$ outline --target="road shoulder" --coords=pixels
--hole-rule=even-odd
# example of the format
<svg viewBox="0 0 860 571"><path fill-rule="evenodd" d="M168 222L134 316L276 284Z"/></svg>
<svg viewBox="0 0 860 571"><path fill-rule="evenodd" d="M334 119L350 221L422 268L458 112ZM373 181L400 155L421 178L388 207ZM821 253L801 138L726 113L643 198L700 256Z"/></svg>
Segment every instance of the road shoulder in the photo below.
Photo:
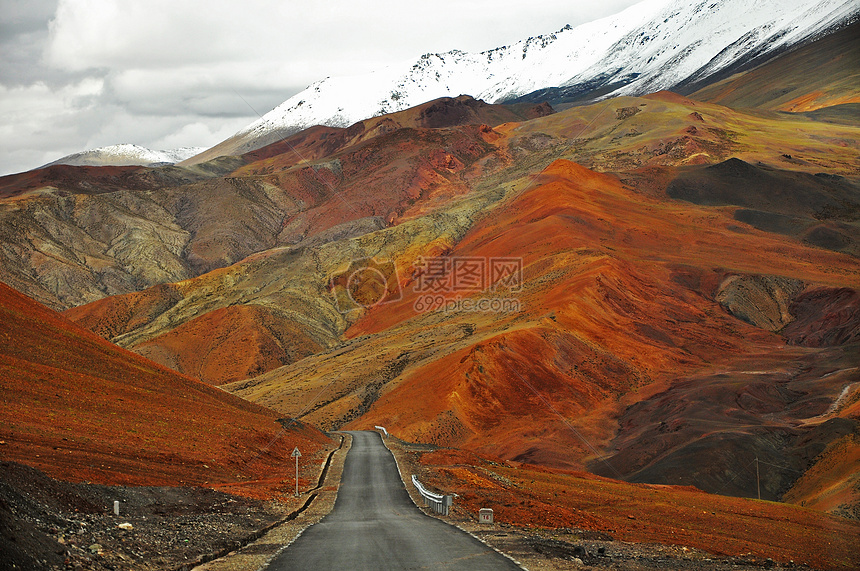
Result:
<svg viewBox="0 0 860 571"><path fill-rule="evenodd" d="M352 437L345 433L343 446L334 452L323 482L319 487L303 494L308 497L312 494L317 494L311 504L293 519L275 527L257 540L223 557L205 564L195 567L193 571L257 571L268 565L270 561L294 541L305 529L318 522L334 508L346 456L352 444Z"/></svg>
<svg viewBox="0 0 860 571"><path fill-rule="evenodd" d="M410 443L388 435L383 440L396 459L402 478L413 501L426 514L441 520L471 535L530 571L559 571L572 569L610 571L635 571L670 568L680 571L755 571L764 567L779 570L808 568L804 565L781 564L749 554L735 557L715 555L698 549L681 546L652 543L637 543L615 540L603 533L577 528L544 528L496 520L493 524L479 524L477 514L466 509L455 498L453 507L449 516L440 516L424 506L420 495L411 483L411 478L414 473L424 485L429 485L428 468L420 463L420 455L438 449L433 445ZM449 491L430 487L432 492L449 493Z"/></svg>

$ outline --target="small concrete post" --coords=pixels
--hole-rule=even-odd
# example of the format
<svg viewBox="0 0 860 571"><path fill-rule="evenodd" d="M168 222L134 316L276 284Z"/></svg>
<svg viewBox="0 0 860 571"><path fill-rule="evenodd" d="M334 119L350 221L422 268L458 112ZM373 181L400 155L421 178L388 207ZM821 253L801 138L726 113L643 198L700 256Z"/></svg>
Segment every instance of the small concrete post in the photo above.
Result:
<svg viewBox="0 0 860 571"><path fill-rule="evenodd" d="M120 508L120 502L118 501L114 501L113 506L113 511L116 516L119 516Z"/></svg>
<svg viewBox="0 0 860 571"><path fill-rule="evenodd" d="M758 499L761 500L760 487L759 463L759 461L757 457L757 455L755 458L756 467L757 485L757 487Z"/></svg>
<svg viewBox="0 0 860 571"><path fill-rule="evenodd" d="M299 495L299 469L298 465L299 457L301 457L301 454L298 448L299 447L295 447L291 455L295 458L295 496L298 497Z"/></svg>
<svg viewBox="0 0 860 571"><path fill-rule="evenodd" d="M441 511L442 515L449 516L449 509L453 504L453 495L444 495L442 501L442 507Z"/></svg>
<svg viewBox="0 0 860 571"><path fill-rule="evenodd" d="M479 524L492 524L494 520L493 519L493 510L490 508L480 508L479 511Z"/></svg>

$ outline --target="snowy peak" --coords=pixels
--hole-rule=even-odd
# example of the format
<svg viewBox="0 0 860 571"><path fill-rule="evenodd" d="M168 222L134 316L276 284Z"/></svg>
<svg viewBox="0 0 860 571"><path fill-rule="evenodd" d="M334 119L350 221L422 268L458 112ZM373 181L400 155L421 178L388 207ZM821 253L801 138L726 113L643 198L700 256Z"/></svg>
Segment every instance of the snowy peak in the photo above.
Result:
<svg viewBox="0 0 860 571"><path fill-rule="evenodd" d="M179 162L202 152L206 148L198 147L185 147L169 150L153 150L133 144L118 144L85 151L69 155L52 162L45 166L61 164L76 166L126 166L130 165L153 166L169 165Z"/></svg>
<svg viewBox="0 0 860 571"><path fill-rule="evenodd" d="M414 60L363 75L327 78L311 85L232 137L227 146L235 153L251 150L313 125L345 127L363 119L406 109L436 98L468 94L491 103L509 101L543 89L562 89L565 95L590 96L638 95L674 87L685 81L705 77L747 58L771 53L815 36L858 15L860 6L855 0L706 0L645 0L615 15L575 27L567 26L551 34L531 38L478 54L454 50L440 54L426 54ZM554 106L565 101L551 101Z"/></svg>
<svg viewBox="0 0 860 571"><path fill-rule="evenodd" d="M630 95L670 88L693 76L705 77L743 59L791 46L849 19L860 11L860 6L853 0L828 0L789 2L770 0L700 0L692 3L672 2L657 12L646 24L627 34L613 45L603 62L606 69L618 68L637 78L616 91L613 95ZM567 84L575 83L578 78L574 77Z"/></svg>

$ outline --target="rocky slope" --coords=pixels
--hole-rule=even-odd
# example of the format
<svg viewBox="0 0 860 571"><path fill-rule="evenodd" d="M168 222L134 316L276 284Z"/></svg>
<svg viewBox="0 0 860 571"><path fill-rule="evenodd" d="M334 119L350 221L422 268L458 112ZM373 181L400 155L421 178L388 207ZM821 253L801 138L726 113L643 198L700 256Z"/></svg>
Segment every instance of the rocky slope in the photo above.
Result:
<svg viewBox="0 0 860 571"><path fill-rule="evenodd" d="M325 152L330 154L338 146L360 141L404 127L425 128L435 128L474 124L485 124L495 126L505 122L526 120L551 114L553 108L544 101L506 105L490 104L470 96L453 94L453 97L430 98L418 102L413 106L400 106L398 111L374 116L357 116L352 123L322 126L314 124L303 130L295 138L296 129L276 130L251 138L238 134L186 160L182 164L188 166L211 160L222 156L244 154L252 160L283 153L289 148L297 160L318 158L319 147L315 152L304 145L309 136L326 137Z"/></svg>
<svg viewBox="0 0 860 571"><path fill-rule="evenodd" d="M691 487L630 484L585 473L553 469L484 457L468 452L417 445L389 437L388 446L393 449L406 479L415 473L423 484L457 495L450 517L445 518L516 558L530 569L564 570L582 566L574 560L579 559L588 568L624 570L659 569L726 571L758 568L791 569L803 566L830 569L853 569L860 523L796 506L706 494ZM495 523L491 525L477 523L477 509L493 505Z"/></svg>
<svg viewBox="0 0 860 571"><path fill-rule="evenodd" d="M78 568L96 571L175 569L232 549L259 529L273 524L284 517L283 511L270 503L195 487L107 486L88 483L72 483L50 478L36 469L12 462L0 462L0 549L4 555L0 567L3 571L19 569L34 571ZM120 516L112 513L113 501L120 501Z"/></svg>
<svg viewBox="0 0 860 571"><path fill-rule="evenodd" d="M696 99L733 107L753 108L795 112L813 111L821 108L860 103L856 88L857 68L860 54L860 21L765 63L732 73L724 78L706 85L691 84L680 90ZM802 73L803 81L795 80Z"/></svg>
<svg viewBox="0 0 860 571"><path fill-rule="evenodd" d="M69 182L51 189L43 186L57 171L8 180L3 211L25 232L9 231L7 252L38 252L55 263L71 258L92 280L91 298L103 297L108 267L175 269L179 277L125 284L126 292L72 308L65 315L116 343L280 412L324 428L386 426L409 439L472 450L511 461L602 472L614 478L699 486L713 492L752 496L754 457L778 467L763 482L763 498L798 498L840 513L855 513L853 434L857 424L858 284L857 227L860 126L796 114L735 110L662 92L640 98L624 97L549 114L547 108L533 110L534 119L511 121L471 98L445 99L399 114L363 121L348 128L316 127L240 157L189 167L100 172L92 180L76 169L62 171ZM4 271L25 286L60 298L82 290L63 273L8 253ZM492 267L498 261L522 264L522 282L500 282ZM477 283L480 287L453 288L455 267ZM469 125L482 113L493 113L500 124ZM827 497L824 482L838 480L840 491Z"/></svg>
<svg viewBox="0 0 860 571"><path fill-rule="evenodd" d="M843 323L846 333L828 349L786 351L786 343L800 343L803 335L783 337L770 333L772 323L757 319L758 326L732 316L732 303L719 295L734 278L768 272L808 283L830 283L828 296L839 283L856 287L857 260L829 253L750 229L741 231L729 213L661 203L629 192L614 179L559 161L539 178L535 186L472 228L448 255L452 258L522 257L526 282L514 312L497 314L465 311L462 304L441 305L442 311L417 312L423 297L413 290L414 278L403 283L403 299L373 308L347 331L347 343L251 380L230 385L230 390L279 410L303 409L307 393L319 396L306 418L322 426L393 427L406 439L472 449L511 460L574 467L591 462L592 469L611 476L635 478L636 461L600 450L635 450L652 469L642 480L696 485L714 492L751 494L748 453L787 469L764 482L764 493L779 497L827 445L858 424L854 412L843 422L829 407L857 377L857 305L851 300L812 312L802 329L824 321ZM686 383L673 374L714 368L714 393L701 401L703 380ZM801 288L785 291L788 318L793 323L803 316ZM668 408L642 420L647 432L635 432L637 411L655 401ZM698 446L704 430L712 435L708 446ZM734 298L746 302L750 293L739 289ZM665 430L673 439L658 437Z"/></svg>
<svg viewBox="0 0 860 571"><path fill-rule="evenodd" d="M237 394L326 428L384 425L411 439L467 448L518 461L589 469L625 479L691 484L722 493L751 495L750 453L781 467L763 485L765 497L780 498L818 456L853 430L857 413L827 411L856 374L857 310L856 208L856 151L830 145L831 138L859 139L857 127L821 123L806 117L744 113L663 93L645 98L626 98L496 127L398 128L382 133L371 124L352 131L317 128L246 156L229 184L240 189L267 183L304 208L283 224L288 243L195 278L77 307L66 314L115 342L212 383L224 383ZM466 310L457 303L438 312L414 290L421 279L420 255L468 259L521 258L525 280L514 311L499 313ZM402 297L368 311L345 311L342 276L368 257L393 260ZM617 175L600 174L557 156L619 170ZM706 448L696 444L708 426L716 427ZM815 233L835 232L844 240L815 241ZM693 387L709 386L709 408ZM775 405L787 411L773 418ZM449 291L443 303L459 298Z"/></svg>
<svg viewBox="0 0 860 571"><path fill-rule="evenodd" d="M443 126L476 120L507 121L526 116L551 113L551 108L527 106L518 112L466 98L433 101L419 108L343 129L307 133L243 158L220 159L188 168L141 169L133 167L104 168L56 166L0 179L0 218L3 238L1 279L51 307L63 309L112 295L136 291L157 284L191 278L238 261L253 253L278 246L295 245L319 235L322 241L360 231L386 226L416 203L443 199L450 186L463 185L455 180L458 171L488 154L487 133L472 127L434 132L420 125ZM329 156L343 148L344 154L329 164L303 165L307 160ZM364 195L367 186L391 187L391 194L377 197ZM397 136L417 139L401 157ZM372 165L396 165L395 171L373 172ZM404 129L416 125L418 132Z"/></svg>
<svg viewBox="0 0 860 571"><path fill-rule="evenodd" d="M67 315L114 341L182 371L218 384L264 372L336 344L349 323L322 286L351 259L382 255L400 260L407 276L418 254L448 251L484 212L531 181L535 168L561 154L586 164L624 169L619 176L641 192L731 208L737 221L847 253L857 252L857 229L852 217L857 204L855 183L840 174L850 174L853 151L832 152L820 138L834 128L804 118L755 116L664 94L648 98L615 100L609 109L604 103L500 127L404 128L385 116L376 122L394 129L383 133L372 123L352 132L319 127L250 154L228 180L199 183L214 197L223 191L224 204L238 195L229 189L267 188L285 213L280 227L271 227L269 241L279 246L208 275L76 308ZM794 166L811 170L823 167L839 175L824 178L780 169L786 163L779 151L788 149L813 159ZM769 189L788 184L786 194L808 196L803 203L784 201L767 204ZM734 152L759 166L734 159L711 166L672 166L720 159ZM739 182L760 187L759 193L725 194ZM220 209L213 211L206 227L222 231ZM846 126L835 131L845 138L858 139L858 129ZM793 221L784 228L772 224L772 219ZM232 215L250 225L255 218ZM829 241L814 237L829 235L839 238ZM225 335L224 331L243 331L241 335ZM580 135L572 144L569 133ZM251 303L247 311L235 307ZM759 164L766 158L773 166Z"/></svg>

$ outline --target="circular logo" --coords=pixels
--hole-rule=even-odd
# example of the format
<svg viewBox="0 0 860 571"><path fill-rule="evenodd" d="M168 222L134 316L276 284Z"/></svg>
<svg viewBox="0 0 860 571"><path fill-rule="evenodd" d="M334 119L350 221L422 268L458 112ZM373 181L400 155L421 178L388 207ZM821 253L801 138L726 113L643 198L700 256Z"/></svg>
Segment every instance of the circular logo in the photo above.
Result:
<svg viewBox="0 0 860 571"><path fill-rule="evenodd" d="M366 308L369 308L383 301L387 293L388 282L386 277L379 269L371 267L361 267L352 273L349 277L346 288L353 302Z"/></svg>

